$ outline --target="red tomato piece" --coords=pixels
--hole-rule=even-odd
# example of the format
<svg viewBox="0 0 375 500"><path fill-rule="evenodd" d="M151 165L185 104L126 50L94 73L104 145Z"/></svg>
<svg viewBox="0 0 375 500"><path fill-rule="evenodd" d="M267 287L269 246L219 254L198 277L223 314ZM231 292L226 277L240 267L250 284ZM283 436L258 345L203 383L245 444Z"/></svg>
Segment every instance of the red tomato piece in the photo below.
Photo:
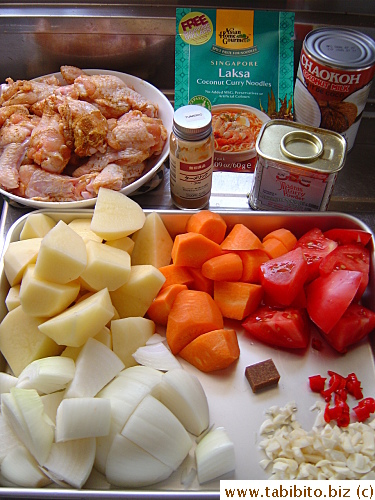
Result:
<svg viewBox="0 0 375 500"><path fill-rule="evenodd" d="M342 316L355 296L360 285L362 274L357 271L338 270L326 276L321 276L312 281L306 288L307 308L308 313L312 321L325 333L330 332Z"/></svg>
<svg viewBox="0 0 375 500"><path fill-rule="evenodd" d="M320 262L319 271L322 276L326 276L333 271L344 270L358 271L362 273L362 277L360 285L356 295L355 299L359 300L363 294L369 282L370 262L370 251L361 244L345 244L337 247L331 252Z"/></svg>
<svg viewBox="0 0 375 500"><path fill-rule="evenodd" d="M260 281L266 293L274 300L280 304L286 306L290 305L294 300L302 291L304 285L307 278L307 263L305 259L301 248L297 248L277 258L271 259L260 266Z"/></svg>
<svg viewBox="0 0 375 500"><path fill-rule="evenodd" d="M325 237L321 230L317 228L314 228L306 233L297 241L296 248L301 247L308 265L308 276L307 280L308 282L319 276L319 267L320 261L334 249L338 246L337 242Z"/></svg>
<svg viewBox="0 0 375 500"><path fill-rule="evenodd" d="M375 327L375 313L361 305L353 303L347 309L333 328L328 333L323 334L328 343L336 350L341 353L345 353L348 347L355 344L367 336Z"/></svg>
<svg viewBox="0 0 375 500"><path fill-rule="evenodd" d="M363 230L355 229L349 229L335 228L324 232L325 237L335 241L340 245L344 244L359 243L366 246L372 237L371 233L367 232Z"/></svg>
<svg viewBox="0 0 375 500"><path fill-rule="evenodd" d="M309 341L309 325L307 315L305 309L286 308L282 310L272 308L266 306L262 306L254 313L248 316L242 324L246 331L262 342L274 346L293 349L306 348Z"/></svg>

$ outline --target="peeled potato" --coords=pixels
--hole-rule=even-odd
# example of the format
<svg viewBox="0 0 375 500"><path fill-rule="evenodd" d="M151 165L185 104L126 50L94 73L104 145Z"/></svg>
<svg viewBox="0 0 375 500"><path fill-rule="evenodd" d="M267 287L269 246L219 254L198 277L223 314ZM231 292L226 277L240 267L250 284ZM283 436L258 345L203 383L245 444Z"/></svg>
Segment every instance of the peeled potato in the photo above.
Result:
<svg viewBox="0 0 375 500"><path fill-rule="evenodd" d="M47 234L42 240L35 266L35 272L40 278L57 283L65 284L78 278L87 265L87 257L86 246L81 236L79 235L64 222L61 219Z"/></svg>
<svg viewBox="0 0 375 500"><path fill-rule="evenodd" d="M121 193L110 189L100 188L97 199L91 223L91 230L105 240L113 240L121 238L133 233L141 228L145 221L145 215L140 205Z"/></svg>
<svg viewBox="0 0 375 500"><path fill-rule="evenodd" d="M34 213L31 213L27 218L20 234L20 240L23 240L37 237L42 238L55 226L56 222L50 217L43 213L38 212Z"/></svg>

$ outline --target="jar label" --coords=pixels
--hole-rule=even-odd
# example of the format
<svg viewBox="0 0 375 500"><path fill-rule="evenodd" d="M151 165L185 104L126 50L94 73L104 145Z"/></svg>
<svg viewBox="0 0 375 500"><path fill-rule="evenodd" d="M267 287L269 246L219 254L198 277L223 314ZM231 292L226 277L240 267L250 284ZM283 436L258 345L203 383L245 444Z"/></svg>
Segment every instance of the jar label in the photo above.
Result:
<svg viewBox="0 0 375 500"><path fill-rule="evenodd" d="M210 193L212 181L213 157L198 163L187 162L177 159L175 155L170 154L170 182L171 192L175 195L183 199L190 200L199 199Z"/></svg>

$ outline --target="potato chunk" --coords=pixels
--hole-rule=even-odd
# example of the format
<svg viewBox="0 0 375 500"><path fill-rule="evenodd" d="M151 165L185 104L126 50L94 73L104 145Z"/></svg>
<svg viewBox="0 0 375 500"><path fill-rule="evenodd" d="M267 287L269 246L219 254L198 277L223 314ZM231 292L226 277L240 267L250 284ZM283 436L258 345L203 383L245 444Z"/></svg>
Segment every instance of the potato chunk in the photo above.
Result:
<svg viewBox="0 0 375 500"><path fill-rule="evenodd" d="M45 357L58 355L62 352L63 347L56 344L52 339L41 332L38 327L42 324L45 319L33 317L25 313L22 306L18 306L6 315L0 325L0 349L4 357L8 363L15 376L19 376L21 372L28 364L37 359Z"/></svg>
<svg viewBox="0 0 375 500"><path fill-rule="evenodd" d="M90 240L86 244L88 262L86 267L80 277L84 284L88 289L96 291L106 288L110 291L115 290L124 284L128 279L130 274L131 264L130 255L125 251L115 248Z"/></svg>
<svg viewBox="0 0 375 500"><path fill-rule="evenodd" d="M35 268L35 264L30 264L25 271L20 288L20 301L23 308L26 313L32 316L43 317L52 317L66 309L77 297L81 288L77 282L73 282L65 284L54 283L40 278L34 272Z"/></svg>
<svg viewBox="0 0 375 500"><path fill-rule="evenodd" d="M88 219L76 218L67 225L81 236L85 243L90 240L94 240L100 243L102 242L102 238L96 234L91 230L91 219L87 218Z"/></svg>
<svg viewBox="0 0 375 500"><path fill-rule="evenodd" d="M132 265L150 264L158 268L170 264L173 241L162 220L159 214L154 211L147 215L144 226L132 236L135 244L132 254Z"/></svg>
<svg viewBox="0 0 375 500"><path fill-rule="evenodd" d="M47 234L42 241L36 262L35 271L36 275L43 279L57 283L65 284L78 278L87 265L87 257L86 246L81 236L80 236L64 222L61 219Z"/></svg>
<svg viewBox="0 0 375 500"><path fill-rule="evenodd" d="M33 238L31 239L11 242L4 254L3 260L4 264L4 272L11 287L20 283L24 272L27 266L31 263L35 263L37 259L38 253L42 242L42 238Z"/></svg>
<svg viewBox="0 0 375 500"><path fill-rule="evenodd" d="M137 364L132 355L138 348L145 345L148 340L155 332L155 323L149 319L141 317L129 317L111 321L111 327L113 346L113 350L122 361L126 368Z"/></svg>
<svg viewBox="0 0 375 500"><path fill-rule="evenodd" d="M120 317L121 318L135 316L139 316L143 317L147 311L151 303L161 288L165 280L164 276L156 267L149 265L139 265L131 267L130 277L126 283L115 291L110 292L112 302Z"/></svg>
<svg viewBox="0 0 375 500"><path fill-rule="evenodd" d="M100 188L97 199L91 223L91 230L105 240L112 240L124 237L129 235L140 229L143 225L145 221L145 215L140 205L120 192L105 188Z"/></svg>
<svg viewBox="0 0 375 500"><path fill-rule="evenodd" d="M40 331L51 338L59 345L78 347L84 344L88 338L93 337L98 334L103 327L113 318L114 310L107 288L102 290L77 303L60 314L39 325Z"/></svg>
<svg viewBox="0 0 375 500"><path fill-rule="evenodd" d="M37 213L32 213L27 216L25 223L21 231L20 236L20 240L23 240L37 237L42 238L54 227L56 223L51 217L44 213L36 212Z"/></svg>

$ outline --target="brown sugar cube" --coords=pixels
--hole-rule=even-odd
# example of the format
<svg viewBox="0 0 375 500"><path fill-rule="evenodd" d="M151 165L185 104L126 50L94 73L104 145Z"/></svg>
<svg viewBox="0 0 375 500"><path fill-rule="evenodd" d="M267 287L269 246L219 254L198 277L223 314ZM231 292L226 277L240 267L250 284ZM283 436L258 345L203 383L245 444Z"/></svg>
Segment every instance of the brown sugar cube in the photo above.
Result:
<svg viewBox="0 0 375 500"><path fill-rule="evenodd" d="M280 377L280 375L272 359L269 359L246 367L245 371L245 375L254 393L258 392L264 388L278 384Z"/></svg>

